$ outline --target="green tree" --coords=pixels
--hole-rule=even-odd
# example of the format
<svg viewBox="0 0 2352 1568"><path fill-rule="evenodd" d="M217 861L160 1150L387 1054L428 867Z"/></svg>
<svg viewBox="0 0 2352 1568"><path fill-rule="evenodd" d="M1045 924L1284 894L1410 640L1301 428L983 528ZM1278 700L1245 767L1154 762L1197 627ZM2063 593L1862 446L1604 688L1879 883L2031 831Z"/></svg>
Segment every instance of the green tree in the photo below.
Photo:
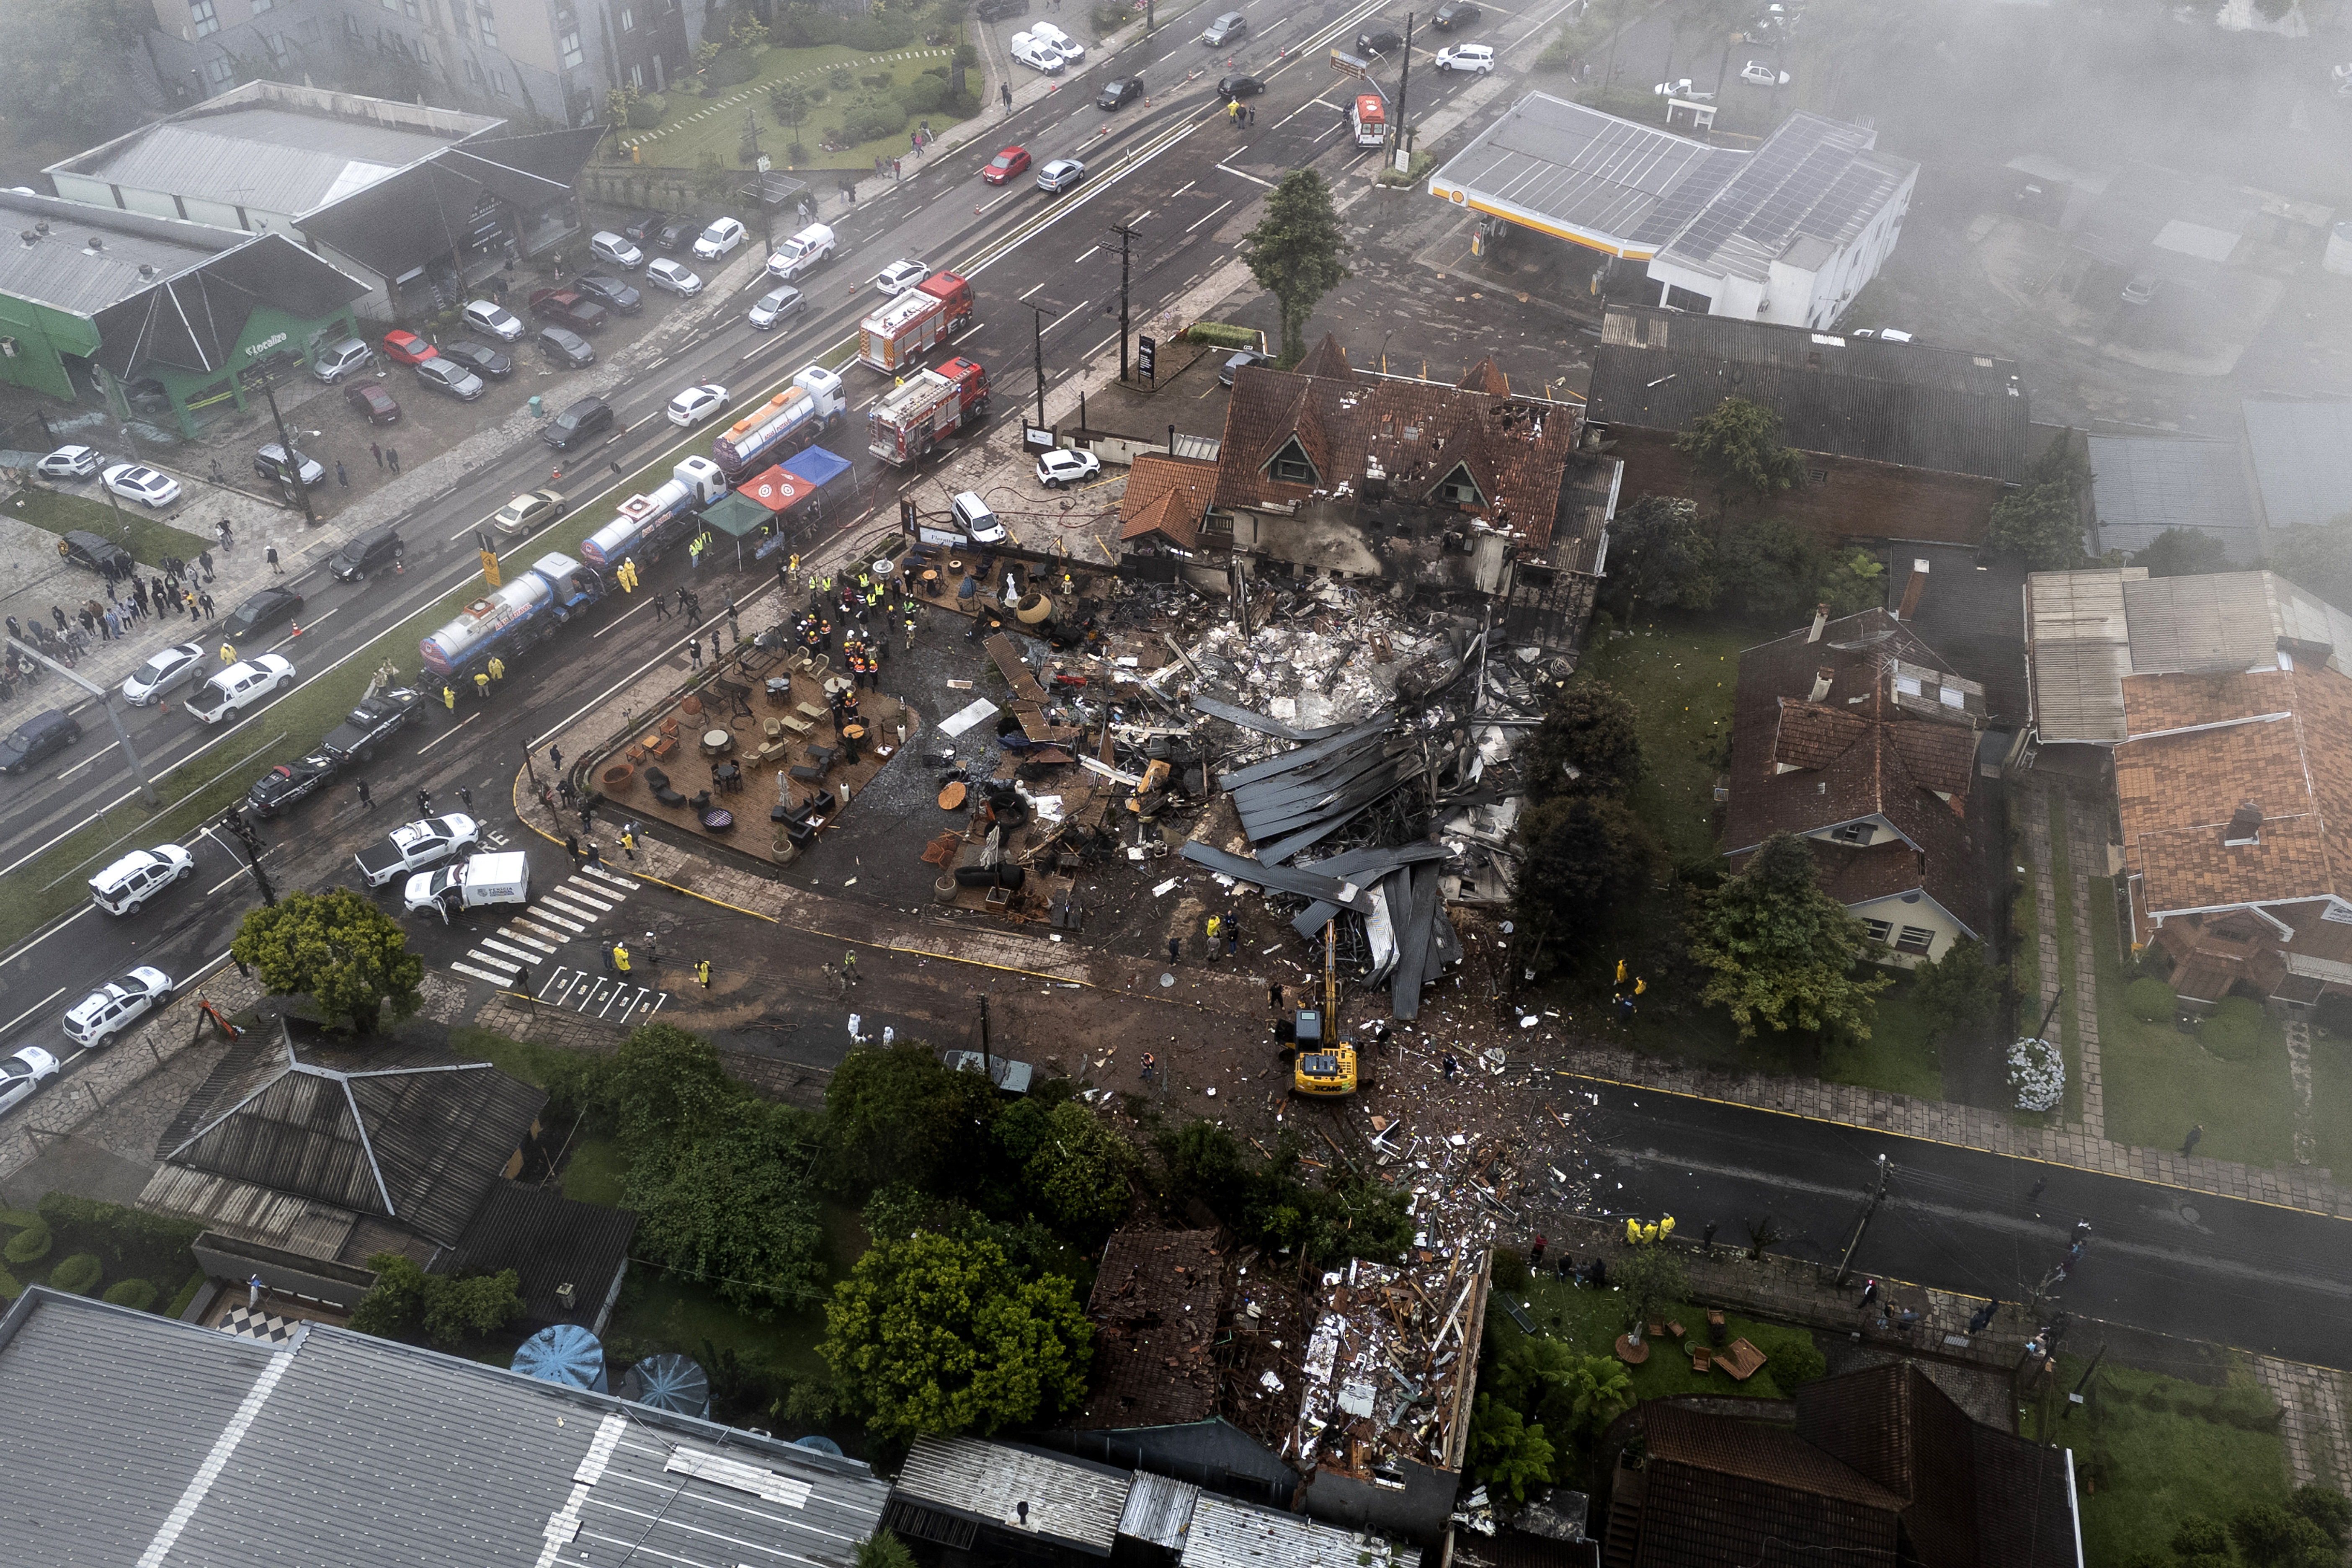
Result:
<svg viewBox="0 0 2352 1568"><path fill-rule="evenodd" d="M1528 1484L1547 1484L1554 1479L1555 1452L1541 1426L1527 1424L1518 1411L1483 1393L1476 1397L1468 1446L1468 1460L1474 1474L1494 1489L1508 1491L1515 1501L1524 1501Z"/></svg>
<svg viewBox="0 0 2352 1568"><path fill-rule="evenodd" d="M419 1264L404 1255L385 1252L371 1256L367 1263L378 1277L354 1308L349 1324L353 1330L378 1337L396 1338L412 1332L423 1313L429 1278Z"/></svg>
<svg viewBox="0 0 2352 1568"><path fill-rule="evenodd" d="M299 889L288 894L276 905L249 911L232 943L234 957L255 969L270 994L310 994L331 1023L362 1035L373 1033L386 1010L395 1020L412 1015L421 1003L422 960L405 951L405 933L399 922L349 888L335 888L320 895Z"/></svg>
<svg viewBox="0 0 2352 1568"><path fill-rule="evenodd" d="M1697 476L1714 486L1718 515L1728 511L1734 500L1758 502L1790 489L1804 477L1804 455L1782 444L1782 422L1777 411L1753 399L1734 395L1726 397L1675 438L1675 446Z"/></svg>
<svg viewBox="0 0 2352 1568"><path fill-rule="evenodd" d="M886 1529L878 1529L856 1548L855 1568L917 1568L917 1562L911 1551L893 1533Z"/></svg>
<svg viewBox="0 0 2352 1568"><path fill-rule="evenodd" d="M1915 999L1934 1023L1937 1034L1979 1024L1992 1016L2006 970L1988 963L1983 943L1975 938L1962 938L1953 942L1940 959L1921 963L1913 968Z"/></svg>
<svg viewBox="0 0 2352 1568"><path fill-rule="evenodd" d="M1106 1233L1127 1211L1129 1194L1129 1173L1135 1162L1130 1149L1087 1105L1071 1099L1054 1108L1047 1117L1045 1134L1025 1163L1024 1178L1029 1190L1060 1225L1081 1233Z"/></svg>
<svg viewBox="0 0 2352 1568"><path fill-rule="evenodd" d="M1054 1274L1024 1281L992 1241L965 1242L928 1233L876 1243L836 1287L826 1310L828 1332L820 1349L834 1372L847 1407L863 1417L869 1434L884 1442L903 1442L920 1433L949 1435L1048 1421L1083 1398L1094 1332L1065 1278Z"/></svg>
<svg viewBox="0 0 2352 1568"><path fill-rule="evenodd" d="M1562 795L1523 810L1513 831L1522 853L1513 893L1513 914L1531 937L1529 952L1539 954L1547 966L1573 956L1581 942L1606 926L1620 901L1641 891L1655 858L1655 848L1641 822L1622 801L1606 797Z"/></svg>
<svg viewBox="0 0 2352 1568"><path fill-rule="evenodd" d="M1885 594L1885 564L1866 549L1853 548L1834 556L1822 581L1819 602L1828 605L1832 615L1843 616L1884 604Z"/></svg>
<svg viewBox="0 0 2352 1568"><path fill-rule="evenodd" d="M816 1142L813 1120L805 1112L745 1096L711 1114L690 1132L646 1146L630 1145L625 1197L641 1216L635 1240L647 1255L691 1280L706 1284L724 1300L763 1322L776 1311L814 1305L824 1298L823 1231L809 1173Z"/></svg>
<svg viewBox="0 0 2352 1568"><path fill-rule="evenodd" d="M1774 1029L1841 1030L1866 1039L1877 996L1893 980L1884 973L1858 973L1857 953L1866 937L1862 924L1818 887L1813 858L1804 840L1785 832L1766 838L1738 873L1696 904L1690 922L1691 955L1712 973L1702 994L1704 1001L1725 1006L1738 1025L1740 1040L1754 1038L1759 1023Z"/></svg>
<svg viewBox="0 0 2352 1568"><path fill-rule="evenodd" d="M2273 1502L2259 1502L2242 1509L2230 1520L2229 1531L2247 1568L2336 1568L2341 1558L2340 1549L2319 1524L2287 1507Z"/></svg>
<svg viewBox="0 0 2352 1568"><path fill-rule="evenodd" d="M422 1321L425 1335L435 1346L445 1348L496 1331L524 1311L518 1271L510 1268L493 1273L457 1278L429 1277Z"/></svg>
<svg viewBox="0 0 2352 1568"><path fill-rule="evenodd" d="M1686 1272L1678 1251L1669 1244L1654 1243L1626 1249L1611 1269L1612 1281L1619 1290L1627 1321L1639 1329L1669 1307L1687 1300L1689 1289Z"/></svg>
<svg viewBox="0 0 2352 1568"><path fill-rule="evenodd" d="M796 132L798 127L806 118L812 107L807 89L795 83L784 82L771 87L768 96L772 112L776 120Z"/></svg>
<svg viewBox="0 0 2352 1568"><path fill-rule="evenodd" d="M2343 518L2324 525L2275 530L2272 534L2273 554L2268 565L2293 582L2338 609L2352 607L2352 518Z"/></svg>
<svg viewBox="0 0 2352 1568"><path fill-rule="evenodd" d="M1836 564L1830 552L1813 534L1781 517L1769 516L1722 527L1716 542L1724 605L1751 618L1783 623L1809 617L1817 604L1826 602L1828 583Z"/></svg>
<svg viewBox="0 0 2352 1568"><path fill-rule="evenodd" d="M725 1070L711 1042L665 1021L643 1025L624 1038L608 1068L594 1084L597 1107L614 1112L620 1142L632 1153L688 1136L708 1119L743 1100L749 1091Z"/></svg>
<svg viewBox="0 0 2352 1568"><path fill-rule="evenodd" d="M131 52L141 47L146 30L156 25L152 8L136 0L61 0L56 4L13 5L8 12L8 47L0 52L0 115L22 127L39 126L44 134L86 139L135 122L139 111L123 89Z"/></svg>
<svg viewBox="0 0 2352 1568"><path fill-rule="evenodd" d="M858 1193L899 1180L930 1190L966 1183L992 1166L990 1129L1001 1110L1001 1097L982 1074L952 1070L921 1044L904 1042L887 1047L855 1048L836 1069L825 1095L828 1163L840 1180Z"/></svg>
<svg viewBox="0 0 2352 1568"><path fill-rule="evenodd" d="M1541 724L1517 754L1521 775L1529 795L1538 802L1566 794L1621 796L1642 773L1643 761L1635 709L1603 681L1577 683L1558 693L1548 706Z"/></svg>
<svg viewBox="0 0 2352 1568"><path fill-rule="evenodd" d="M1242 255L1257 284L1276 296L1280 308L1284 365L1296 364L1306 353L1305 329L1318 301L1350 274L1339 258L1347 247L1327 183L1313 169L1300 168L1287 173L1270 196L1261 219L1243 239Z"/></svg>
<svg viewBox="0 0 2352 1568"><path fill-rule="evenodd" d="M2215 536L2194 527L2178 527L2162 531L2145 548L2131 556L2131 564L2146 567L2152 578L2205 574L2231 571L2231 565L2225 543Z"/></svg>
<svg viewBox="0 0 2352 1568"><path fill-rule="evenodd" d="M1987 546L1997 552L2015 556L2034 571L2067 570L2084 560L2083 496L2092 478L2086 458L2077 450L2074 432L2068 428L2034 461L2021 489L1994 505L1988 524Z"/></svg>
<svg viewBox="0 0 2352 1568"><path fill-rule="evenodd" d="M1696 501L1685 498L1644 494L1620 510L1609 528L1609 572L1625 590L1627 614L1638 604L1659 609L1707 610L1715 606L1718 594L1715 542L1700 523Z"/></svg>
<svg viewBox="0 0 2352 1568"><path fill-rule="evenodd" d="M2306 1483L2296 1489L2290 1498L2289 1507L2301 1516L2314 1523L2331 1542L2341 1549L2352 1534L2352 1502L2339 1490L2315 1483Z"/></svg>
<svg viewBox="0 0 2352 1568"><path fill-rule="evenodd" d="M2180 1568L2236 1568L2228 1532L2220 1522L2201 1514L2189 1514L2179 1521L2170 1543Z"/></svg>

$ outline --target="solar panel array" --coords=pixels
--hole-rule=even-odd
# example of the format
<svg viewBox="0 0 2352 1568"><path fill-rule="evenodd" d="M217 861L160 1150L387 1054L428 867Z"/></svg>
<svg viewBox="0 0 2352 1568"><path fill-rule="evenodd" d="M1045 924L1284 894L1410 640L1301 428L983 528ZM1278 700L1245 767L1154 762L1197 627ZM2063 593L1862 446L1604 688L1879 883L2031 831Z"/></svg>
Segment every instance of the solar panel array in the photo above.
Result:
<svg viewBox="0 0 2352 1568"><path fill-rule="evenodd" d="M1774 132L1664 249L1664 258L1698 271L1764 280L1770 264L1798 236L1811 235L1839 247L1853 239L1916 166L1871 152L1869 131L1798 113Z"/></svg>
<svg viewBox="0 0 2352 1568"><path fill-rule="evenodd" d="M1438 181L1472 189L1482 196L1518 206L1564 226L1614 238L1628 247L1646 249L1663 243L1727 181L1747 153L1715 148L1537 92L1511 110L1440 171Z"/></svg>

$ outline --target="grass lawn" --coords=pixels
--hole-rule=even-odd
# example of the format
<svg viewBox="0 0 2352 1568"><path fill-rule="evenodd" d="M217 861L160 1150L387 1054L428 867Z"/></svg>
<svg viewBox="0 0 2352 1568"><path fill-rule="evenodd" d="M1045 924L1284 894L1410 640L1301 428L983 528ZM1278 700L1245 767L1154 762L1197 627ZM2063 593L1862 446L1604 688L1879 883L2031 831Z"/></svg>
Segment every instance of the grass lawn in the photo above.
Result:
<svg viewBox="0 0 2352 1568"><path fill-rule="evenodd" d="M798 167L871 172L876 155L908 155L906 130L837 153L821 150L822 138L840 125L849 105L884 99L933 68L950 64L955 45L928 46L919 42L901 49L869 55L841 45L762 50L759 74L752 81L724 89L710 99L673 92L668 97L669 113L658 128L624 133L621 145L640 147L644 162L677 168L698 168L706 153L714 153L730 169L737 167L746 110L757 113L763 148L780 167L787 164L784 148L794 140L805 144L811 159ZM778 122L768 106L767 89L785 81L824 92L801 126L788 128ZM859 78L888 75L888 88L869 88L861 81L844 91L829 86L829 72L846 66ZM929 114L934 131L944 131L956 118L950 111ZM968 80L978 80L978 68L968 68Z"/></svg>
<svg viewBox="0 0 2352 1568"><path fill-rule="evenodd" d="M1629 803L1671 858L1679 861L1707 858L1718 854L1714 785L1727 763L1738 654L1774 635L1713 617L1658 616L1633 625L1627 635L1601 637L1590 647L1577 668L1577 680L1606 682L1636 710L1645 773L1629 794Z"/></svg>
<svg viewBox="0 0 2352 1568"><path fill-rule="evenodd" d="M1943 1079L1933 1025L1914 999L1914 984L1907 973L1897 976L1895 984L1879 996L1871 1037L1864 1041L1825 1043L1821 1050L1819 1076L1828 1081L1865 1086L1926 1100L1943 1099Z"/></svg>
<svg viewBox="0 0 2352 1568"><path fill-rule="evenodd" d="M609 1327L608 1338L625 1341L632 1358L668 1351L703 1360L705 1342L733 1352L746 1363L804 1378L824 1375L828 1369L815 1348L826 1331L823 1307L780 1314L763 1324L733 1309L709 1289L637 1268Z"/></svg>
<svg viewBox="0 0 2352 1568"><path fill-rule="evenodd" d="M1821 1359L1807 1331L1758 1321L1727 1313L1726 1343L1744 1337L1768 1356L1766 1364L1743 1384L1722 1373L1695 1373L1685 1345L1670 1336L1653 1342L1647 1362L1631 1369L1632 1386L1638 1400L1694 1392L1778 1399L1794 1391L1775 1379L1776 1363L1806 1363L1812 1376L1820 1373ZM1625 1329L1622 1297L1617 1291L1583 1289L1550 1277L1539 1277L1507 1295L1522 1304L1539 1332L1562 1340L1582 1354L1612 1354L1614 1341ZM1494 1354L1500 1356L1526 1337L1498 1303L1489 1308L1486 1331ZM1662 1317L1681 1321L1688 1331L1687 1343L1706 1343L1705 1310L1685 1306L1664 1313Z"/></svg>
<svg viewBox="0 0 2352 1568"><path fill-rule="evenodd" d="M2090 1480L2081 1505L2084 1560L2093 1564L2121 1564L2141 1552L2153 1551L2169 1562L2168 1541L2185 1517L2200 1513L2221 1521L2252 1502L2285 1502L2289 1491L2282 1440L2274 1431L2251 1430L2210 1418L2215 1396L2258 1405L2243 1386L2252 1377L2235 1372L2231 1390L2205 1388L2109 1361L2103 1364L2083 1407L2071 1421L2052 1420L2053 1440L2074 1449L2077 1475ZM2072 1389L2086 1369L2084 1357L2059 1357L2058 1388ZM2041 1414L2039 1404L2030 1409L2023 1435L2035 1437ZM2064 1409L2063 1392L2052 1409Z"/></svg>
<svg viewBox="0 0 2352 1568"><path fill-rule="evenodd" d="M2341 1176L2352 1167L2352 1038L2339 1034L2323 1039L2315 1027L2311 1046L2314 1114L2315 1162Z"/></svg>
<svg viewBox="0 0 2352 1568"><path fill-rule="evenodd" d="M2053 793L2048 801L2053 866L2053 921L2058 973L2057 982L2063 997L2055 1018L2065 1067L2065 1080L2059 1115L2064 1123L2079 1123L2083 1116L2082 1060L2075 988L2078 957L2075 942L2075 928L2071 915L2073 876L2063 795ZM2106 989L2103 983L2098 988L2103 999Z"/></svg>
<svg viewBox="0 0 2352 1568"><path fill-rule="evenodd" d="M215 542L208 536L203 538L173 526L138 503L125 502L119 512L105 500L40 489L29 489L17 492L8 502L8 516L58 535L79 529L124 545L141 565L158 565L169 555L193 562ZM96 576L86 576L94 590L100 586Z"/></svg>
<svg viewBox="0 0 2352 1568"><path fill-rule="evenodd" d="M565 1196L577 1201L610 1206L621 1206L626 1165L615 1140L608 1136L582 1137L573 1142L564 1163L560 1183Z"/></svg>
<svg viewBox="0 0 2352 1568"><path fill-rule="evenodd" d="M2178 1148L2190 1124L2201 1122L2206 1130L2198 1150L2200 1155L2269 1167L2292 1162L2293 1103L2287 1053L2282 1030L2266 1016L2255 1055L2244 1061L2224 1061L2168 1023L2144 1024L2124 1005L2129 978L2116 959L2116 904L2111 879L2095 878L2091 884L2091 916L2095 947L2106 1136L2118 1142L2143 1147ZM2351 1121L2338 1106L2329 1119L2339 1149ZM2344 1053L2332 1053L2339 1095L2352 1073L2343 1072ZM2315 1083L2317 1102L2326 1088Z"/></svg>

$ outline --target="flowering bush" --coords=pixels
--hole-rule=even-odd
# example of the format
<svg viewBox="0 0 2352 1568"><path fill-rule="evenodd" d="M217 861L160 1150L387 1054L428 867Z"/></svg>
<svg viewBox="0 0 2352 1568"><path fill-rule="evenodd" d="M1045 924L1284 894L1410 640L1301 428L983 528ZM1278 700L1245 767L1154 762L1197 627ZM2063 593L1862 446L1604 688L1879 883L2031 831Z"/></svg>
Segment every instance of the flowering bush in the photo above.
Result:
<svg viewBox="0 0 2352 1568"><path fill-rule="evenodd" d="M2057 1108L2063 1099L2065 1077L2063 1055L2058 1045L2045 1039L2027 1037L2015 1040L2008 1053L2010 1080L2019 1110L2045 1112Z"/></svg>

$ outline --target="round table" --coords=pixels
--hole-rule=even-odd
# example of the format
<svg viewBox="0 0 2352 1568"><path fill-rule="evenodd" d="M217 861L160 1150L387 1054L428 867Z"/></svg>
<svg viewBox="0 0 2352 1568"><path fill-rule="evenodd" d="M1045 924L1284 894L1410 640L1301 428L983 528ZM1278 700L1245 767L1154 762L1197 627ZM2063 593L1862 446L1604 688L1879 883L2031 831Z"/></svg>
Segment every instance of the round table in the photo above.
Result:
<svg viewBox="0 0 2352 1568"><path fill-rule="evenodd" d="M1638 1365L1646 1362L1650 1353L1650 1345L1646 1342L1634 1342L1628 1334L1620 1336L1615 1342L1614 1350L1619 1359L1630 1365Z"/></svg>
<svg viewBox="0 0 2352 1568"><path fill-rule="evenodd" d="M713 728L703 732L700 741L701 749L707 754L719 754L730 750L734 743L733 734L728 730L723 728Z"/></svg>

